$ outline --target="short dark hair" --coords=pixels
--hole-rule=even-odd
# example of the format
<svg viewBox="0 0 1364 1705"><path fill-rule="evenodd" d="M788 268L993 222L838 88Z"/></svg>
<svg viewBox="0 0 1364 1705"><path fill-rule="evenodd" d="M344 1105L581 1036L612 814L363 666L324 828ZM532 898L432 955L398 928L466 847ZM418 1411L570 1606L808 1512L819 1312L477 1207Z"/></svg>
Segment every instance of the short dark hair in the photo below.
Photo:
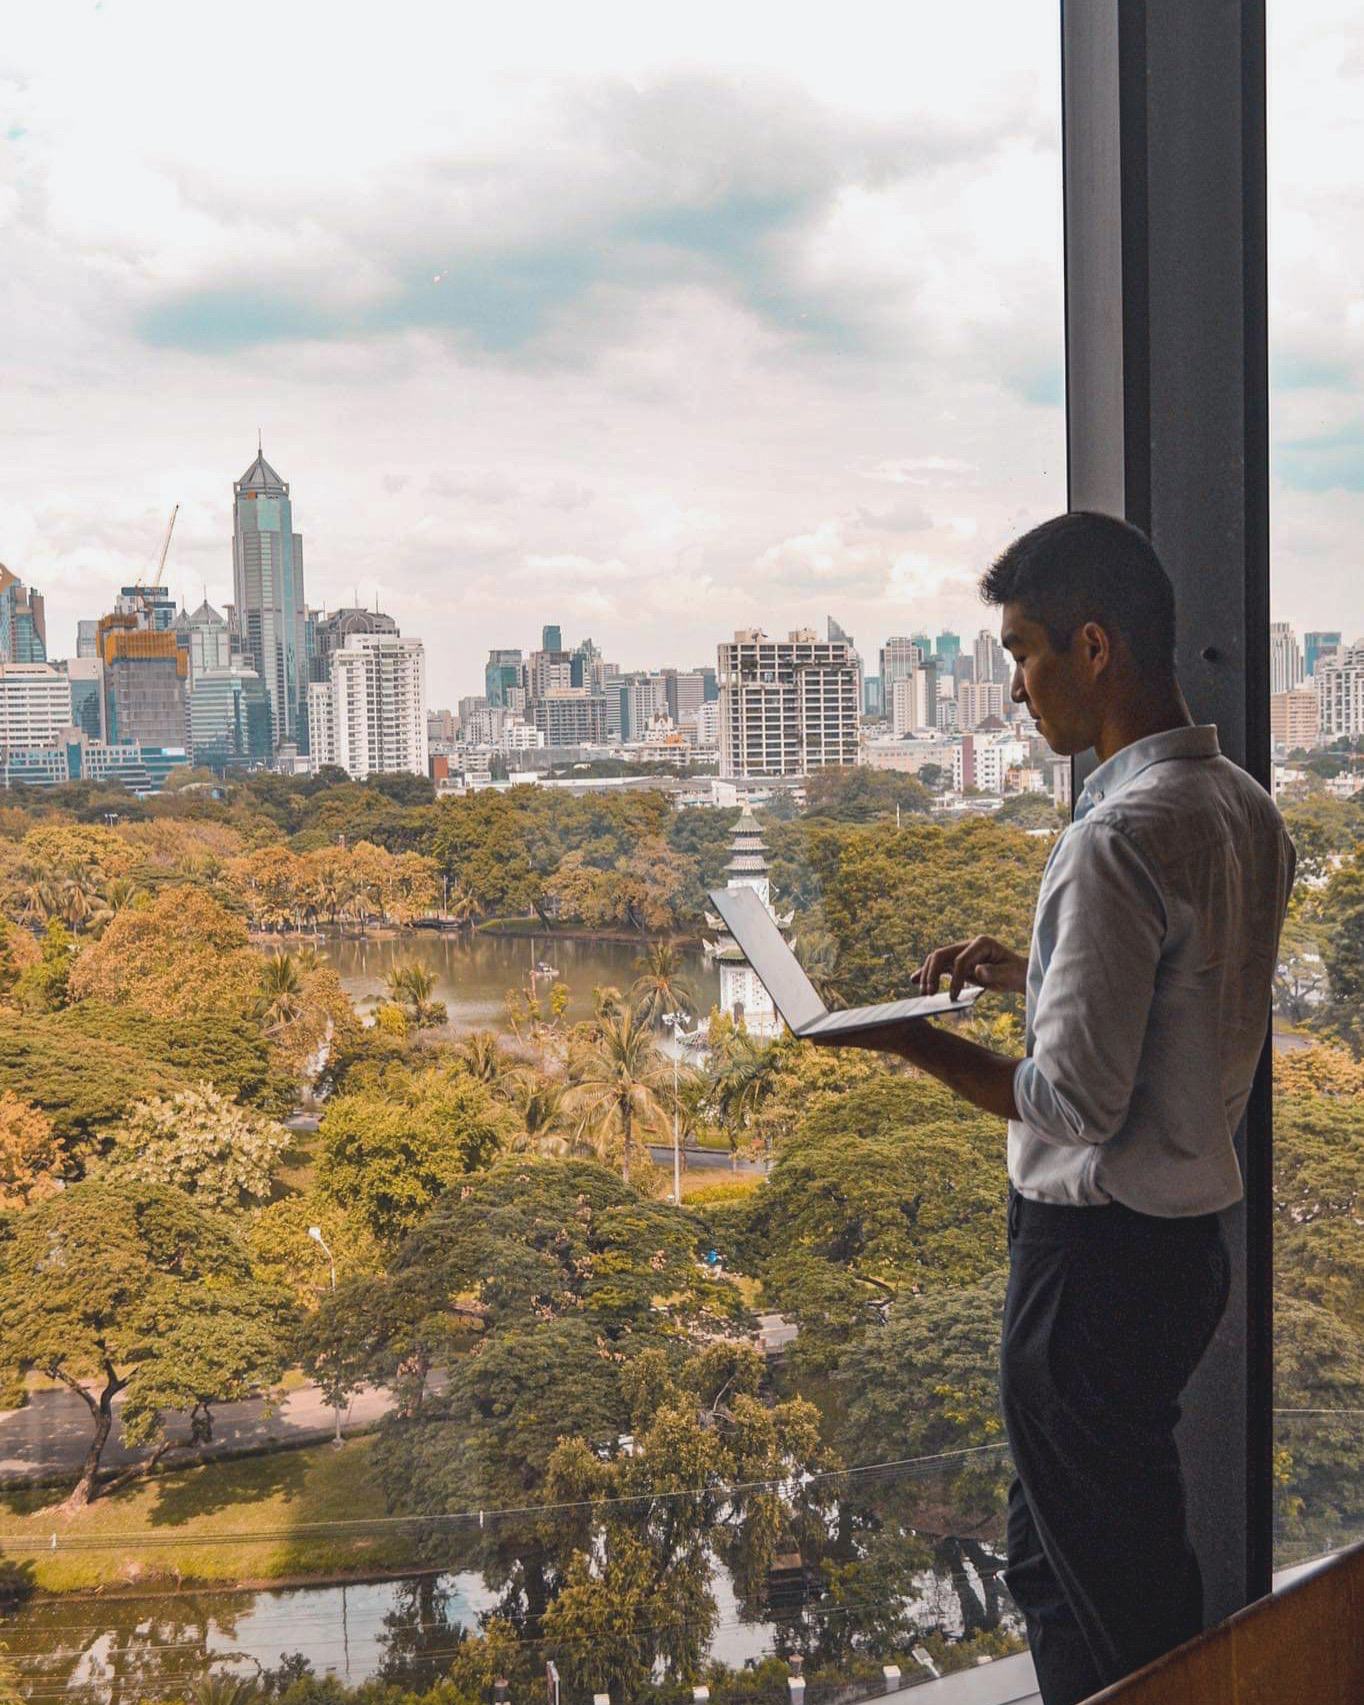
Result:
<svg viewBox="0 0 1364 1705"><path fill-rule="evenodd" d="M1165 676L1173 675L1175 663L1175 614L1173 586L1149 539L1140 529L1120 519L1095 512L1075 511L1047 520L1009 545L980 580L981 597L991 605L1017 604L1025 616L1044 627L1053 650L1067 650L1077 629L1090 620L1122 636L1139 668Z"/></svg>

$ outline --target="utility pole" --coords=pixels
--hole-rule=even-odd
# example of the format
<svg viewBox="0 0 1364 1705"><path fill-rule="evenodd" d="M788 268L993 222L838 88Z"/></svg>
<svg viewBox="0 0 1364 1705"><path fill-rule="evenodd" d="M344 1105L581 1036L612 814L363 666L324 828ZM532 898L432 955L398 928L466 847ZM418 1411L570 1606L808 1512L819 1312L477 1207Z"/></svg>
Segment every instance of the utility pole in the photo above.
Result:
<svg viewBox="0 0 1364 1705"><path fill-rule="evenodd" d="M321 1247L329 1262L330 1272L330 1288L334 1295L336 1288L336 1272L334 1258L319 1226L314 1225L308 1228L308 1236ZM334 1448L340 1448L343 1442L341 1427L341 1412L339 1406L333 1404L334 1414Z"/></svg>
<svg viewBox="0 0 1364 1705"><path fill-rule="evenodd" d="M694 1036L697 1032L685 1033L680 1028L686 1015L678 1011L661 1014L661 1021L669 1030L674 1040L673 1063L674 1093L672 1112L673 1137L674 1185L673 1198L674 1204L680 1206L681 1200L680 1135L679 1126L679 1064L681 1049L684 1042Z"/></svg>

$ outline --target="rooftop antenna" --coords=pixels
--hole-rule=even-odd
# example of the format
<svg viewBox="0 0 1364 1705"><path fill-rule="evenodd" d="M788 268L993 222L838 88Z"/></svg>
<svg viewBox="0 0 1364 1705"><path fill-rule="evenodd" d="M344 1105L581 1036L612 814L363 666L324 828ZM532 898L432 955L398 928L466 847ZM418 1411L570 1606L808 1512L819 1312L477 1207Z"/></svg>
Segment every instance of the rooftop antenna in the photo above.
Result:
<svg viewBox="0 0 1364 1705"><path fill-rule="evenodd" d="M261 429L258 425L258 458L262 456L262 436Z"/></svg>

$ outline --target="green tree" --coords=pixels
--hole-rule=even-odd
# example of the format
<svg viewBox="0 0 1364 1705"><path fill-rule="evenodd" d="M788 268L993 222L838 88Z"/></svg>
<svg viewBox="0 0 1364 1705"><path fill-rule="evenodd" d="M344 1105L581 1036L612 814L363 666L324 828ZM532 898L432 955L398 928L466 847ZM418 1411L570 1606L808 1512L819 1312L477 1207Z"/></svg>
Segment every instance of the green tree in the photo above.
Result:
<svg viewBox="0 0 1364 1705"><path fill-rule="evenodd" d="M43 938L40 959L23 970L13 984L13 999L24 1011L34 1014L56 1012L67 1004L72 967L77 945L65 924L55 917L47 926Z"/></svg>
<svg viewBox="0 0 1364 1705"><path fill-rule="evenodd" d="M66 1157L62 1170L67 1177L79 1168L79 1157L135 1103L184 1085L180 1072L131 1046L108 1042L92 1037L76 1045L60 1020L10 1016L0 1027L0 1089L9 1088L45 1112Z"/></svg>
<svg viewBox="0 0 1364 1705"><path fill-rule="evenodd" d="M224 1095L281 1118L296 1104L296 1086L291 1076L276 1065L260 1026L249 1013L188 1016L174 1021L156 1020L134 1007L85 999L55 1015L47 1022L48 1032L65 1038L65 1045L75 1054L89 1041L110 1042L189 1079L209 1082Z"/></svg>
<svg viewBox="0 0 1364 1705"><path fill-rule="evenodd" d="M284 1127L236 1104L205 1083L135 1105L109 1134L110 1146L98 1169L103 1177L135 1187L142 1183L173 1186L186 1192L207 1208L228 1211L269 1200L279 1162L292 1141Z"/></svg>
<svg viewBox="0 0 1364 1705"><path fill-rule="evenodd" d="M62 1159L50 1122L40 1110L8 1090L0 1090L0 1212L23 1207L52 1195L60 1188L59 1175Z"/></svg>
<svg viewBox="0 0 1364 1705"><path fill-rule="evenodd" d="M268 954L261 968L259 991L255 1008L258 1017L268 1035L278 1036L299 1020L304 1010L303 978L298 959L291 952Z"/></svg>
<svg viewBox="0 0 1364 1705"><path fill-rule="evenodd" d="M509 1145L517 1131L514 1116L481 1085L460 1071L429 1069L421 1073L389 1073L383 1091L355 1090L330 1099L319 1130L318 1187L325 1197L359 1218L379 1243L391 1244L411 1230L443 1192Z"/></svg>
<svg viewBox="0 0 1364 1705"><path fill-rule="evenodd" d="M904 813L927 813L931 808L931 797L926 788L916 777L892 771L877 770L862 765L824 767L812 773L806 783L806 815L851 823L865 823Z"/></svg>
<svg viewBox="0 0 1364 1705"><path fill-rule="evenodd" d="M660 1025L665 1012L690 1016L696 1012L696 997L693 985L686 975L685 963L679 950L669 942L651 943L637 964L640 972L631 989L631 1000L645 1023Z"/></svg>
<svg viewBox="0 0 1364 1705"><path fill-rule="evenodd" d="M211 1438L213 1403L249 1396L280 1378L287 1316L281 1295L252 1281L246 1249L228 1224L199 1208L180 1191L156 1185L127 1186L93 1181L79 1184L9 1220L0 1249L0 1369L21 1376L34 1369L69 1387L89 1408L93 1431L86 1457L64 1507L74 1509L90 1503L112 1424L114 1396L126 1393L120 1420L125 1444L152 1447L144 1472L170 1448L161 1422L167 1410L190 1411L196 1441Z"/></svg>
<svg viewBox="0 0 1364 1705"><path fill-rule="evenodd" d="M1275 1309L1276 1521L1280 1546L1288 1545L1296 1557L1313 1556L1353 1539L1364 1525L1364 1449L1358 1415L1364 1407L1364 1355L1359 1334L1327 1309L1305 1300L1280 1297Z"/></svg>
<svg viewBox="0 0 1364 1705"><path fill-rule="evenodd" d="M1315 909L1323 929L1323 955L1329 981L1331 1002L1322 1027L1349 1043L1356 1055L1364 1051L1364 862L1357 853L1332 874Z"/></svg>
<svg viewBox="0 0 1364 1705"><path fill-rule="evenodd" d="M443 1003L432 1000L436 979L430 969L414 958L391 968L386 977L386 985L390 999L402 1008L419 1028L443 1024L446 1019L446 1009Z"/></svg>
<svg viewBox="0 0 1364 1705"><path fill-rule="evenodd" d="M600 1013L572 1056L570 1068L575 1102L586 1119L620 1142L622 1177L628 1182L633 1148L638 1141L637 1126L659 1127L671 1098L672 1070L658 1050L649 1027L637 1010L628 1006L616 1013Z"/></svg>
<svg viewBox="0 0 1364 1705"><path fill-rule="evenodd" d="M739 1258L760 1277L771 1305L799 1320L798 1361L813 1368L837 1365L850 1342L879 1323L898 1296L956 1291L988 1276L1004 1262L1005 1173L1000 1122L974 1113L929 1079L886 1073L818 1106L777 1152L765 1189L751 1197Z"/></svg>
<svg viewBox="0 0 1364 1705"><path fill-rule="evenodd" d="M1039 881L1050 843L1006 825L973 820L948 827L917 823L898 829L851 829L812 824L806 831L805 852L820 888L825 925L838 944L840 970L846 991L859 1002L914 994L910 978L929 950L944 943L986 932L1024 951L1030 938Z"/></svg>
<svg viewBox="0 0 1364 1705"><path fill-rule="evenodd" d="M463 1180L440 1199L392 1256L385 1280L339 1287L334 1301L326 1298L308 1332L310 1363L339 1395L367 1382L394 1383L406 1368L420 1373L411 1400L420 1401L426 1370L452 1342L533 1329L558 1318L588 1323L593 1334L612 1338L721 1326L744 1313L736 1290L707 1278L695 1258L707 1230L699 1218L644 1196L601 1166L587 1161L510 1156ZM664 1294L672 1300L666 1314L652 1306Z"/></svg>

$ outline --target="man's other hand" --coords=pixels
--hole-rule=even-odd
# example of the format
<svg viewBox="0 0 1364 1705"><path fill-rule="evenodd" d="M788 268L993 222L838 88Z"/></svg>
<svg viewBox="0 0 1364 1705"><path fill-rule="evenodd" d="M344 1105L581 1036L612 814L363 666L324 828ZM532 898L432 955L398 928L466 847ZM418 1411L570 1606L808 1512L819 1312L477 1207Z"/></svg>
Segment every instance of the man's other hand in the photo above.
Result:
<svg viewBox="0 0 1364 1705"><path fill-rule="evenodd" d="M1020 994L1025 992L1027 960L992 937L981 935L974 938L941 947L930 953L913 978L924 996L936 994L943 976L948 977L951 997L957 1000L965 983L975 983L988 990Z"/></svg>

